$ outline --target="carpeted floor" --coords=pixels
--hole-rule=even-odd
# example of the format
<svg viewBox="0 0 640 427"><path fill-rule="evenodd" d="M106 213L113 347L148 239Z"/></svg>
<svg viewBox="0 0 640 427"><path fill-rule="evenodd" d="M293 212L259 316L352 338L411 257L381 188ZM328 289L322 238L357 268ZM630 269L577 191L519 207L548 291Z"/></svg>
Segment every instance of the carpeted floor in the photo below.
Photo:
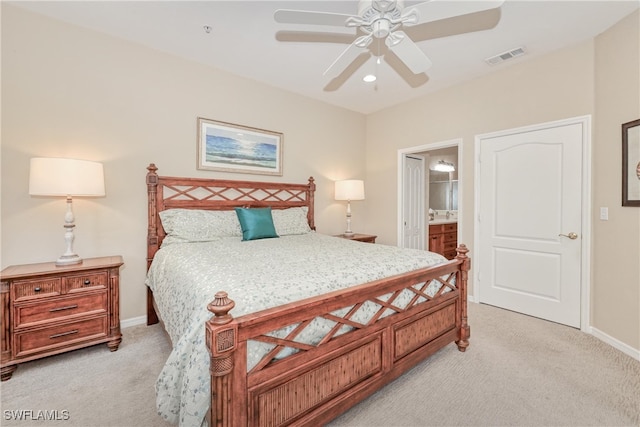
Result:
<svg viewBox="0 0 640 427"><path fill-rule="evenodd" d="M466 353L460 353L454 345L448 346L382 390L333 421L331 426L640 426L640 362L614 349L595 338L574 329L485 305L470 304L471 345ZM156 414L154 383L170 350L170 343L161 326L126 328L120 349L113 354L101 345L21 365L9 381L1 383L2 426L63 426L164 427L169 426ZM57 414L60 421L15 420L20 411L30 411L34 419L42 411Z"/></svg>

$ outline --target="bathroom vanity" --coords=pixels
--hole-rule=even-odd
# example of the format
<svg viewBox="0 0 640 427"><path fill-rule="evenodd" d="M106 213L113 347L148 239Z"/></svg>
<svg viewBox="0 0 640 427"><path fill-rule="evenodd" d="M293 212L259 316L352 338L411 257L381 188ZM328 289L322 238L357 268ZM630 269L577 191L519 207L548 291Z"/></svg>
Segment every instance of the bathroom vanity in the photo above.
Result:
<svg viewBox="0 0 640 427"><path fill-rule="evenodd" d="M457 235L457 220L434 220L429 222L429 251L439 253L443 255L448 259L452 259L456 257Z"/></svg>

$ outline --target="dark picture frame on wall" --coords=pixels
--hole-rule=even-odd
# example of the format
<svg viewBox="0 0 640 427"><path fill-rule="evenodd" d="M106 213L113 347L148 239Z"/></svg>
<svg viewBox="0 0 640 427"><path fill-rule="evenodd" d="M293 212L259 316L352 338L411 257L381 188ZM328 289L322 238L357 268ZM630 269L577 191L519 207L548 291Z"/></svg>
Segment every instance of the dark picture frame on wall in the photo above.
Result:
<svg viewBox="0 0 640 427"><path fill-rule="evenodd" d="M198 128L197 149L197 169L227 172L283 176L282 164L283 154L283 133L229 123L211 120L199 117L197 121Z"/></svg>
<svg viewBox="0 0 640 427"><path fill-rule="evenodd" d="M622 124L622 206L633 206L640 207L640 119Z"/></svg>

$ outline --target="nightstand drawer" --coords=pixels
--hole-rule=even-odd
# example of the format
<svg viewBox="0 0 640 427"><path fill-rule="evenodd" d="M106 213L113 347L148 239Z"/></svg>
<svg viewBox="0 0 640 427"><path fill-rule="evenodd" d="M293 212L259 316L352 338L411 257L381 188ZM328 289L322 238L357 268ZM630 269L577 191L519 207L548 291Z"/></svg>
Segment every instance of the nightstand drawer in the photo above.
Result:
<svg viewBox="0 0 640 427"><path fill-rule="evenodd" d="M107 292L101 292L90 294L77 296L70 298L57 298L49 302L17 304L15 307L15 319L14 328L17 329L35 325L39 323L46 323L60 320L69 317L75 317L83 315L108 313Z"/></svg>
<svg viewBox="0 0 640 427"><path fill-rule="evenodd" d="M33 353L44 351L49 351L56 348L87 340L92 340L107 336L107 315L93 319L73 322L53 327L44 328L32 331L16 334L15 338L14 357L23 357Z"/></svg>
<svg viewBox="0 0 640 427"><path fill-rule="evenodd" d="M63 278L64 289L65 293L70 293L83 292L88 290L103 289L107 289L108 273L104 271L98 273L78 275L70 275Z"/></svg>
<svg viewBox="0 0 640 427"><path fill-rule="evenodd" d="M39 279L35 280L17 281L14 282L12 288L13 294L13 301L30 300L30 299L45 298L60 295L62 291L61 282L61 277L51 277L53 278Z"/></svg>

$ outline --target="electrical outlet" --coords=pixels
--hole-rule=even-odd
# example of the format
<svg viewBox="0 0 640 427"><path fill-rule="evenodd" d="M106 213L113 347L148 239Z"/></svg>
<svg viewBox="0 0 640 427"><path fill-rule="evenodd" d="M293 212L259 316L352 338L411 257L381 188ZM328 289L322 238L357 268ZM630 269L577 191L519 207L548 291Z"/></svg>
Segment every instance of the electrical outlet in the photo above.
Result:
<svg viewBox="0 0 640 427"><path fill-rule="evenodd" d="M600 220L608 220L608 207L600 207Z"/></svg>

